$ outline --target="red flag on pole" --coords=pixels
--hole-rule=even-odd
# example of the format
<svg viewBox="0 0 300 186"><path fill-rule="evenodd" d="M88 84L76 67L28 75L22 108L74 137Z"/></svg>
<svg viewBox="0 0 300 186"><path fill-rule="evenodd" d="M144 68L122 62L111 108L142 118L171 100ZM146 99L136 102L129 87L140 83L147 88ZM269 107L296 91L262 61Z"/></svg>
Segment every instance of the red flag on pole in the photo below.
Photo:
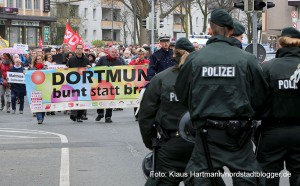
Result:
<svg viewBox="0 0 300 186"><path fill-rule="evenodd" d="M65 32L64 39L63 43L67 43L70 47L71 50L74 51L75 51L76 47L77 44L81 43L83 44L83 48L85 48L85 47L84 43L82 39L78 33L73 31L73 30L67 21L66 25L66 29Z"/></svg>
<svg viewBox="0 0 300 186"><path fill-rule="evenodd" d="M43 48L43 43L42 38L43 37L39 36L39 47L42 48Z"/></svg>

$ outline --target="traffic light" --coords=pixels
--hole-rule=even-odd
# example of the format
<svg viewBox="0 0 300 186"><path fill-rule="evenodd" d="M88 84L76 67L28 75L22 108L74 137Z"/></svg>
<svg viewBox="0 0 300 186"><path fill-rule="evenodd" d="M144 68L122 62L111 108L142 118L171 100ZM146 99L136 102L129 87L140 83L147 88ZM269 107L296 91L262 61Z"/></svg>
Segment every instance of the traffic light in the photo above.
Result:
<svg viewBox="0 0 300 186"><path fill-rule="evenodd" d="M236 2L238 3L234 3L234 7L240 9L244 11L245 10L246 10L244 6L246 4L243 2Z"/></svg>
<svg viewBox="0 0 300 186"><path fill-rule="evenodd" d="M257 11L266 11L266 9L275 7L275 4L272 2L267 2L267 0L254 0L254 10ZM240 2L234 3L234 7L242 10L247 12L248 11L252 11L251 5L253 5L250 0L245 0Z"/></svg>
<svg viewBox="0 0 300 186"><path fill-rule="evenodd" d="M142 27L148 29L149 29L149 17L145 18L147 19L142 19Z"/></svg>
<svg viewBox="0 0 300 186"><path fill-rule="evenodd" d="M266 11L267 9L275 7L275 4L272 2L267 2L267 0L264 0L264 2L265 2L267 6L266 5L263 9L263 11Z"/></svg>
<svg viewBox="0 0 300 186"><path fill-rule="evenodd" d="M156 28L157 28L160 27L158 28L163 28L164 26L164 19L159 19L158 17L157 22L157 27Z"/></svg>
<svg viewBox="0 0 300 186"><path fill-rule="evenodd" d="M262 11L264 8L265 7L267 6L267 3L261 0L259 0L261 1L258 0L254 1L254 10L258 11Z"/></svg>

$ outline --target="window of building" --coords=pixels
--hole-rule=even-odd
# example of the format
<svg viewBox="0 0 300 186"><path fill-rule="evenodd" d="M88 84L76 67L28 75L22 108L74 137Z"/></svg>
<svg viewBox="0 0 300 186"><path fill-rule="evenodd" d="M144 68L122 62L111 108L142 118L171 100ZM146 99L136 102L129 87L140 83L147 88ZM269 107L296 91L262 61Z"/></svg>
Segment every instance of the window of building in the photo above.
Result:
<svg viewBox="0 0 300 186"><path fill-rule="evenodd" d="M27 39L26 43L30 46L36 46L37 44L37 37L38 33L37 32L37 28L33 27L27 27L26 30L26 39Z"/></svg>
<svg viewBox="0 0 300 186"><path fill-rule="evenodd" d="M97 31L95 30L93 30L93 39L97 38L96 37Z"/></svg>
<svg viewBox="0 0 300 186"><path fill-rule="evenodd" d="M96 17L96 9L93 9L93 18L95 21Z"/></svg>
<svg viewBox="0 0 300 186"><path fill-rule="evenodd" d="M34 9L40 9L40 0L34 0Z"/></svg>
<svg viewBox="0 0 300 186"><path fill-rule="evenodd" d="M88 8L84 8L84 18L88 18L87 17Z"/></svg>
<svg viewBox="0 0 300 186"><path fill-rule="evenodd" d="M84 38L86 39L87 38L87 34L88 30L86 28L84 31Z"/></svg>
<svg viewBox="0 0 300 186"><path fill-rule="evenodd" d="M176 24L181 24L181 15L179 14L173 14L173 23Z"/></svg>
<svg viewBox="0 0 300 186"><path fill-rule="evenodd" d="M23 3L22 5L23 0L16 0L16 8L21 8L22 10L23 7Z"/></svg>
<svg viewBox="0 0 300 186"><path fill-rule="evenodd" d="M9 42L12 47L14 44L15 43L22 43L22 27L12 27L14 26L10 27L9 32L9 39L10 37L9 41L10 40Z"/></svg>
<svg viewBox="0 0 300 186"><path fill-rule="evenodd" d="M73 18L78 18L79 16L79 6L77 5L71 5L70 8L70 17Z"/></svg>
<svg viewBox="0 0 300 186"><path fill-rule="evenodd" d="M31 0L25 0L25 8L28 9L32 9L32 4Z"/></svg>
<svg viewBox="0 0 300 186"><path fill-rule="evenodd" d="M14 0L7 0L7 7L14 7Z"/></svg>

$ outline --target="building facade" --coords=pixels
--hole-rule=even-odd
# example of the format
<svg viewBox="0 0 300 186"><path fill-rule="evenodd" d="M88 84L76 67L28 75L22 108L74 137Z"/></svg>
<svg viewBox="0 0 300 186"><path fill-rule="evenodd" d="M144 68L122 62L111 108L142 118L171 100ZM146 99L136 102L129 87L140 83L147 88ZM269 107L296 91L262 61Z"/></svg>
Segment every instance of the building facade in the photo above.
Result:
<svg viewBox="0 0 300 186"><path fill-rule="evenodd" d="M54 41L62 42L62 38L56 38L56 36L60 36L64 34L66 20L69 20L69 23L74 30L79 32L86 45L91 45L92 41L97 40L101 40L106 43L127 44L133 44L134 20L133 12L128 9L120 0L79 0L68 3L66 0L54 0L51 7L52 9L51 14L53 17L57 17L57 23L53 24L54 33L57 33L53 37ZM182 13L177 8L173 12L163 19L163 23L164 27L157 30L158 35L163 34L168 34L175 40L178 38L186 35L182 26L180 17ZM190 29L188 29L188 35L201 33L203 28L203 20L201 12L197 6L192 6L192 13L193 33L190 33ZM160 15L159 8L156 15Z"/></svg>
<svg viewBox="0 0 300 186"><path fill-rule="evenodd" d="M81 19L81 25L83 25L79 27L79 33L81 33L82 38L86 44L91 45L92 41L97 40L101 40L107 43L113 42L114 43L123 43L123 32L122 30L124 22L121 17L122 9L121 10L122 4L119 0L100 0L96 1L90 0L86 0L84 1L78 2L79 8L79 15Z"/></svg>
<svg viewBox="0 0 300 186"><path fill-rule="evenodd" d="M5 39L9 41L9 45L12 46L16 43L20 43L29 45L29 47L35 47L39 46L39 37L41 36L45 44L50 44L50 23L56 21L56 18L50 16L50 0L0 0L0 36Z"/></svg>

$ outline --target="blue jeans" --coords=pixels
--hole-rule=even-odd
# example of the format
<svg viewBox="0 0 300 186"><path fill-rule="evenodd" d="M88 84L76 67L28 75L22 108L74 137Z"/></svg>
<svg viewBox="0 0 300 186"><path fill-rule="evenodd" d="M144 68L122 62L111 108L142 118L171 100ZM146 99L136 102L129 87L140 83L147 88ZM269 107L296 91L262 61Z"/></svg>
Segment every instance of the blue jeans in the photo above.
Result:
<svg viewBox="0 0 300 186"><path fill-rule="evenodd" d="M16 110L16 103L17 97L14 91L10 92L12 93L11 96L12 110ZM23 111L24 107L24 96L18 96L18 97L20 101L19 111Z"/></svg>
<svg viewBox="0 0 300 186"><path fill-rule="evenodd" d="M45 112L37 112L36 115L38 122L40 120L44 120Z"/></svg>

